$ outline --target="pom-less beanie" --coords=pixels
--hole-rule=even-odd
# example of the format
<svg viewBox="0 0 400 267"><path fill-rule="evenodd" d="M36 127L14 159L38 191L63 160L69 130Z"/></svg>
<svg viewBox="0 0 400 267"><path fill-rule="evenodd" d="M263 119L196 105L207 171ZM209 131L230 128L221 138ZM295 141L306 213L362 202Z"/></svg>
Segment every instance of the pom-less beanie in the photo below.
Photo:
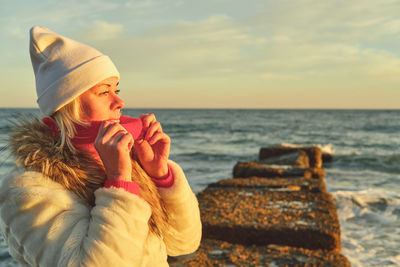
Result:
<svg viewBox="0 0 400 267"><path fill-rule="evenodd" d="M35 75L36 82L37 100L40 109L45 116L49 116L70 102L84 92L103 80L110 77L115 76L119 78L119 73L110 58L97 50L89 46L57 34L44 27L35 26L30 29L30 55Z"/></svg>

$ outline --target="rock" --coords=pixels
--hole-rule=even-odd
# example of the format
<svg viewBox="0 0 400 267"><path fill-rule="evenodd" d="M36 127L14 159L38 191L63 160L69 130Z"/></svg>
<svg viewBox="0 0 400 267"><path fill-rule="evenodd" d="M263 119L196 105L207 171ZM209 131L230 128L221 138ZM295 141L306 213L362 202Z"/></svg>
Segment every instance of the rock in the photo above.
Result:
<svg viewBox="0 0 400 267"><path fill-rule="evenodd" d="M283 177L302 177L302 176L310 178L323 178L325 173L322 168L309 168L287 167L282 167L267 165L257 162L239 162L234 166L233 173L233 177L240 177L244 178L253 176L270 178Z"/></svg>
<svg viewBox="0 0 400 267"><path fill-rule="evenodd" d="M275 157L271 157L265 158L262 160L260 160L260 163L264 164L285 165L294 166L303 168L307 168L310 167L309 158L307 154L303 151L297 151L295 152L282 155Z"/></svg>
<svg viewBox="0 0 400 267"><path fill-rule="evenodd" d="M234 244L223 241L206 239L203 239L197 252L189 257L169 258L169 263L171 267L180 267L189 266L196 267L200 266L204 267L219 266L308 266L348 267L350 264L346 258L339 253L326 251L316 251L293 247L272 245L268 246L245 246L238 244Z"/></svg>
<svg viewBox="0 0 400 267"><path fill-rule="evenodd" d="M274 158L281 157L288 154L298 153L302 152L306 153L309 159L309 163L310 167L321 168L323 160L322 154L322 150L318 147L313 147L293 146L289 146L279 145L281 146L276 146L261 148L259 154L259 160L262 161L268 160L270 158ZM326 159L328 159L327 157L326 155Z"/></svg>
<svg viewBox="0 0 400 267"><path fill-rule="evenodd" d="M233 173L233 177L249 177L253 176L264 177L281 177L283 172L283 168L276 168L270 167L266 165L261 165L257 162L239 162L234 166Z"/></svg>
<svg viewBox="0 0 400 267"><path fill-rule="evenodd" d="M340 227L335 206L330 195L324 192L305 192L296 190L285 192L263 190L262 188L252 188L226 187L222 189L215 187L210 187L198 194L200 208L203 227L203 238L220 240L243 245L268 245L273 244L303 248L315 250L320 249L340 252Z"/></svg>
<svg viewBox="0 0 400 267"><path fill-rule="evenodd" d="M324 153L323 152L322 157L323 162L331 162L333 159L333 155L331 154Z"/></svg>
<svg viewBox="0 0 400 267"><path fill-rule="evenodd" d="M307 178L317 178L321 179L325 176L325 172L323 168L309 168L305 170L304 171L304 177Z"/></svg>
<svg viewBox="0 0 400 267"><path fill-rule="evenodd" d="M301 177L287 178L274 178L274 179L259 177L251 177L247 178L237 178L222 180L218 182L207 185L211 189L236 188L250 188L262 190L267 191L288 192L297 191L320 192L326 192L326 187L324 181L321 179L313 179Z"/></svg>

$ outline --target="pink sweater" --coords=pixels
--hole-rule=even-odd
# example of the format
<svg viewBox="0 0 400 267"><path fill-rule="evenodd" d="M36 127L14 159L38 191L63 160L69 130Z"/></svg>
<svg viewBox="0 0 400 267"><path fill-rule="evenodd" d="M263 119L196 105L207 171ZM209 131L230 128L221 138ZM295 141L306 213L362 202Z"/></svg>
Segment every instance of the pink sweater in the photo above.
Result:
<svg viewBox="0 0 400 267"><path fill-rule="evenodd" d="M129 192L134 194L139 195L140 191L140 187L139 186L136 182L132 181L119 180L111 179L107 179L105 182L104 187L107 188L114 187L118 188L122 188ZM171 169L170 165L168 165L168 173L166 177L161 179L151 178L157 187L167 188L171 187L174 183L174 178Z"/></svg>

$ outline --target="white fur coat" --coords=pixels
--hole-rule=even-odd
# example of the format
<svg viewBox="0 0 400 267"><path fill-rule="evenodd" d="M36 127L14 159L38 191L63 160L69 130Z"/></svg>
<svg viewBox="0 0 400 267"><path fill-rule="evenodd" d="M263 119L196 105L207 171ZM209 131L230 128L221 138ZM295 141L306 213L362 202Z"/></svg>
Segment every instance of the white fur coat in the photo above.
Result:
<svg viewBox="0 0 400 267"><path fill-rule="evenodd" d="M3 179L0 189L0 226L5 239L9 246L10 254L23 265L34 266L168 266L167 259L167 254L172 256L191 253L198 248L201 237L201 226L198 206L196 198L192 192L181 169L177 164L170 161L175 182L171 188L159 188L160 194L164 201L170 220L170 226L162 239L153 234L149 233L148 221L151 214L150 206L138 196L117 188L100 188L95 191L95 206L91 208L72 192L65 189L59 184L45 177L41 173L29 171L12 175Z"/></svg>
<svg viewBox="0 0 400 267"><path fill-rule="evenodd" d="M26 123L17 127L11 138L11 150L24 167L20 167L7 177L1 177L0 192L0 228L12 256L25 266L136 266L168 266L167 255L176 256L193 252L198 248L201 238L201 227L200 214L197 199L192 191L180 166L172 161L168 161L175 180L171 188L154 188L162 201L168 218L168 224L161 236L148 229L153 211L151 205L141 197L128 192L121 188L102 188L100 182L101 175L90 169L87 159L75 157L61 152L54 148L54 141L49 130L40 121ZM72 175L78 177L83 185L92 188L94 193L94 204L90 204L71 190L66 189L61 182Z"/></svg>

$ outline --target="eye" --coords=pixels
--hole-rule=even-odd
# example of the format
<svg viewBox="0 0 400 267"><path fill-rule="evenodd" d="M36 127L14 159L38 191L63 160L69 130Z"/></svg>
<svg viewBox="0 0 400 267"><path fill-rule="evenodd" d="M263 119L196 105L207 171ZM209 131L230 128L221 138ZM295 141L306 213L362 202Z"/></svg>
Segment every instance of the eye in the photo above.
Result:
<svg viewBox="0 0 400 267"><path fill-rule="evenodd" d="M109 94L109 90L108 90L101 92L100 95L108 95Z"/></svg>
<svg viewBox="0 0 400 267"><path fill-rule="evenodd" d="M118 90L114 91L116 92L114 93L118 95L120 92L119 88Z"/></svg>

